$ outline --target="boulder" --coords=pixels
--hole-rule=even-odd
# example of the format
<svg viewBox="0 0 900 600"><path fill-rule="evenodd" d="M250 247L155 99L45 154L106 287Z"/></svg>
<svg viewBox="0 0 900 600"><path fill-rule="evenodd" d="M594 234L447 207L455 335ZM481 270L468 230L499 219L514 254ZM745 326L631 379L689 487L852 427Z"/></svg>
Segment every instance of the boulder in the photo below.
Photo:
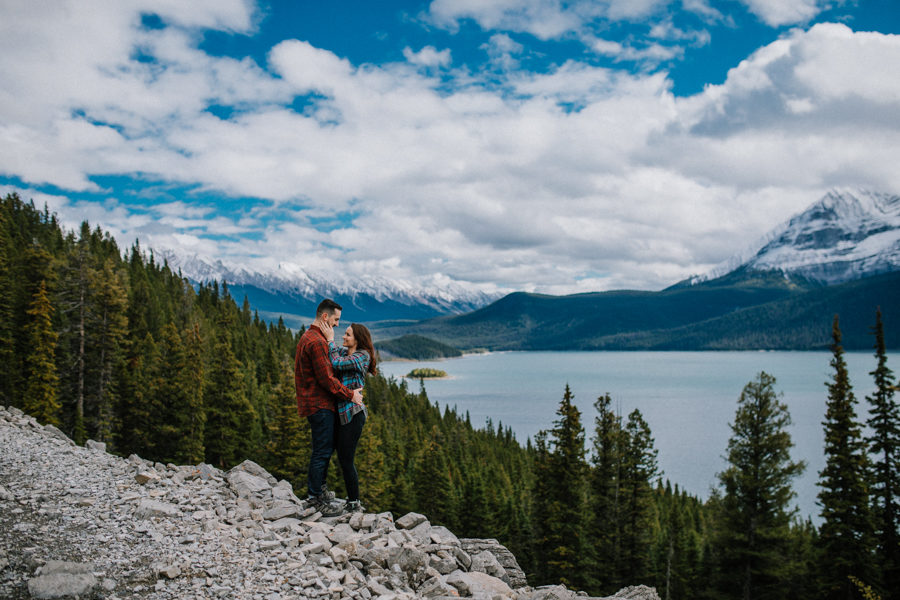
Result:
<svg viewBox="0 0 900 600"><path fill-rule="evenodd" d="M411 529L423 523L427 523L427 519L425 516L418 513L411 512L396 520L395 524L398 529Z"/></svg>
<svg viewBox="0 0 900 600"><path fill-rule="evenodd" d="M181 512L180 508L176 505L165 502L143 498L139 504L135 512L136 518L163 517L172 517L179 516Z"/></svg>
<svg viewBox="0 0 900 600"><path fill-rule="evenodd" d="M501 580L484 573L474 572L466 573L458 570L444 577L444 582L456 588L461 596L479 596L496 599L501 598L515 599L519 596L505 583Z"/></svg>
<svg viewBox="0 0 900 600"><path fill-rule="evenodd" d="M75 597L80 598L89 595L97 585L96 577L92 573L92 565L88 563L82 563L62 561L50 561L37 571L37 576L28 580L28 590L33 598L42 599L49 599Z"/></svg>
<svg viewBox="0 0 900 600"><path fill-rule="evenodd" d="M252 494L270 490L271 488L267 480L244 470L240 470L236 467L227 473L227 480L232 490L239 497L246 497Z"/></svg>

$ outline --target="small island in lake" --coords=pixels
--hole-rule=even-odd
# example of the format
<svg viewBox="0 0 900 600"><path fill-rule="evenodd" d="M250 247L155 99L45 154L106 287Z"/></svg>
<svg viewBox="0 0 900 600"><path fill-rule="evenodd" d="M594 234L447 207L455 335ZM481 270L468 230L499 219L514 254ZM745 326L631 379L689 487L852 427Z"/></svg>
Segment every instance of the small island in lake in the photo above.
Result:
<svg viewBox="0 0 900 600"><path fill-rule="evenodd" d="M422 379L427 378L443 378L448 376L446 372L442 370L431 368L416 368L409 372L406 376L408 378Z"/></svg>

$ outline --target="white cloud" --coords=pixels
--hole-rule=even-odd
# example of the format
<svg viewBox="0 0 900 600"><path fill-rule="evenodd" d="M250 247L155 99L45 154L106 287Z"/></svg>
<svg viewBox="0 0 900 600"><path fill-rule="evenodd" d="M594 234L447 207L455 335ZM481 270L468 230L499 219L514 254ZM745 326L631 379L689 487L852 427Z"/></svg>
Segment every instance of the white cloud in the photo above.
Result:
<svg viewBox="0 0 900 600"><path fill-rule="evenodd" d="M451 65L451 51L447 49L439 51L432 46L426 46L416 53L409 47L403 49L403 54L407 61L414 65L433 68L440 67L445 67Z"/></svg>
<svg viewBox="0 0 900 600"><path fill-rule="evenodd" d="M346 277L386 276L421 282L450 279L490 287L558 292L628 287L657 289L710 267L816 199L828 186L861 184L888 190L900 190L896 150L900 145L900 50L896 36L853 32L842 25L822 25L793 32L753 54L729 72L726 81L690 98L674 98L666 72L635 74L571 60L539 74L515 69L524 48L507 34L494 34L488 46L502 72L481 73L418 68L450 65L450 52L427 46L392 65L356 64L302 40L285 41L270 49L267 72L253 62L208 56L199 50L193 24L247 31L256 19L251 8L236 2L224 14L172 4L162 18L180 26L148 31L138 27L140 10L102 3L72 19L31 17L22 3L0 41L0 172L33 185L49 183L69 191L100 190L92 178L103 174L130 174L227 196L261 199L253 206L213 212L207 204L184 197L134 205L115 198L100 204L53 196L50 206L75 224L85 217L125 242L140 236L142 245L241 260L250 267L336 269ZM463 3L433 2L433 13L501 20L513 8L528 17L560 8L552 2ZM219 104L236 108L230 118L218 118L207 109ZM330 232L312 223L343 211ZM131 59L137 46L157 60L139 63ZM664 49L618 47L616 52L668 52ZM308 96L305 108L290 109L293 99ZM690 35L671 28L657 31L660 36Z"/></svg>
<svg viewBox="0 0 900 600"><path fill-rule="evenodd" d="M776 27L786 25L799 24L807 22L820 12L822 8L820 0L740 0L747 6L748 10L769 26Z"/></svg>

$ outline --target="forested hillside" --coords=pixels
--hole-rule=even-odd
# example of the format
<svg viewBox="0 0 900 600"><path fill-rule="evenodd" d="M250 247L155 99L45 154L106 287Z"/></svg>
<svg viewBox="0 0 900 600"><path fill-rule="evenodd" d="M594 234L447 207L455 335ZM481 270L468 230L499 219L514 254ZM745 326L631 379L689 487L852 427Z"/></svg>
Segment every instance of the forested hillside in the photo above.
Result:
<svg viewBox="0 0 900 600"><path fill-rule="evenodd" d="M520 441L501 423L475 427L466 416L430 403L425 392L379 376L368 378L365 396L370 412L358 453L362 500L370 511L417 512L465 537L495 537L514 551L533 585L560 582L598 594L612 593L624 585L649 584L667 599L742 597L743 586L773 598L850 598L848 573L885 592L897 581L896 514L891 490L898 489L896 462L898 420L891 373L883 361L883 333L879 316L879 395L869 402L881 407L879 421L868 423L878 439L869 446L861 442L848 381L841 380L840 336L836 321L833 334L836 376L827 401L842 420L833 426L835 478L849 469L873 484L846 507L839 490L823 497L823 514L860 513L862 501L871 519L844 523L826 515L823 530L792 519L786 409L774 407L774 381L763 374L741 394L729 455L733 468L721 476L722 490L705 503L660 479L652 433L639 411L618 416L609 397L597 399L598 420L586 425L561 381L558 419L533 440ZM303 493L309 453L309 427L297 417L293 380L293 354L300 332L261 320L246 301L237 303L226 287L213 282L196 287L135 245L123 254L109 235L84 223L78 232L63 232L54 216L11 194L0 203L0 404L19 407L46 423L54 423L79 443L89 439L106 442L112 451L165 463L208 463L227 468L249 457ZM861 543L842 555L827 554L844 536L859 536ZM739 429L743 422L766 424L769 435ZM330 469L330 487L343 492L337 465ZM864 456L868 448L880 470L869 472ZM779 487L767 496L771 473L780 474ZM839 454L850 447L857 455L845 462ZM823 551L818 544L820 536L834 543Z"/></svg>
<svg viewBox="0 0 900 600"><path fill-rule="evenodd" d="M781 273L738 272L696 285L679 285L657 292L627 290L556 296L516 292L480 309L464 315L440 317L410 324L395 323L375 324L381 337L418 333L461 349L520 350L732 350L780 349L801 350L824 349L829 345L829 325L834 313L845 315L846 348L857 350L871 348L869 330L871 316L879 305L888 314L900 314L900 272L888 273L829 287L799 279L788 279ZM885 332L887 347L900 349L900 328L895 324Z"/></svg>

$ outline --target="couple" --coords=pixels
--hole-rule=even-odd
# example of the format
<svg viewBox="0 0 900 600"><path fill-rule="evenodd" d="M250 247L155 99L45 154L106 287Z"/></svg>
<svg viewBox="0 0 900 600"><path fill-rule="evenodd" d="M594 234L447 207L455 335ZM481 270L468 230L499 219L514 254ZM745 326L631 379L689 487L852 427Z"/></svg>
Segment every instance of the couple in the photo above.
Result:
<svg viewBox="0 0 900 600"><path fill-rule="evenodd" d="M318 306L315 320L302 336L298 344L295 359L295 381L298 410L301 417L306 417L311 427L312 450L308 472L308 493L307 504L315 507L324 516L337 516L345 510L352 512L364 510L359 500L358 474L354 464L355 451L368 414L362 400L362 390L366 373L375 374L376 359L371 334L365 326L355 323L351 324L343 335L341 348L334 343L334 328L339 325L342 307L331 299L325 299ZM334 493L326 489L326 481L329 462L336 449L348 495L346 506L334 501Z"/></svg>

